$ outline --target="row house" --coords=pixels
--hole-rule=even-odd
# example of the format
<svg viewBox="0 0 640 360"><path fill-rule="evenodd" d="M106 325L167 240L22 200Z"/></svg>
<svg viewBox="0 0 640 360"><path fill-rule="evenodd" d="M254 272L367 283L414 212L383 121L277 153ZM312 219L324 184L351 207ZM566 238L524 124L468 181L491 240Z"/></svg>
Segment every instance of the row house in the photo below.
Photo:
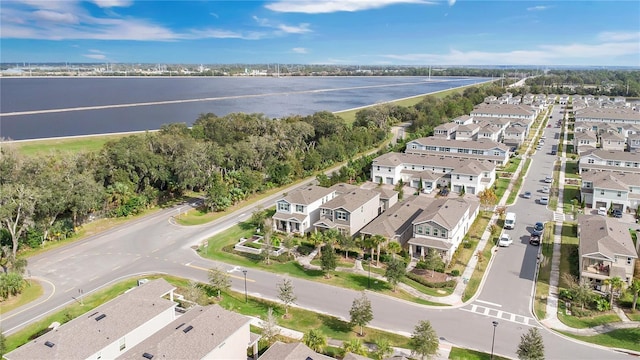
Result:
<svg viewBox="0 0 640 360"><path fill-rule="evenodd" d="M466 125L471 124L474 122L474 118L468 115L462 115L460 116L455 118L451 121L459 125Z"/></svg>
<svg viewBox="0 0 640 360"><path fill-rule="evenodd" d="M381 194L379 191L357 188L351 188L346 192L325 203L320 206L320 219L313 224L316 229L321 231L331 229L335 229L347 236L352 236L358 233L361 229L378 216L381 212ZM387 203L389 207L393 206L397 200L397 195L395 199Z"/></svg>
<svg viewBox="0 0 640 360"><path fill-rule="evenodd" d="M478 124L472 123L471 124L459 125L456 131L455 136L451 139L462 140L476 140L480 127Z"/></svg>
<svg viewBox="0 0 640 360"><path fill-rule="evenodd" d="M318 186L313 185L294 190L287 194L282 198L276 201L276 212L273 216L273 229L278 232L304 234L313 230L313 224L320 219L320 206L325 203L334 199L337 195L335 189L326 188Z"/></svg>
<svg viewBox="0 0 640 360"><path fill-rule="evenodd" d="M423 208L421 212L412 222L413 235L407 242L410 256L414 258L424 258L428 253L430 249L434 249L441 257L445 263L449 263L453 255L478 214L479 210L479 201L469 197L458 197L456 198L440 198L432 199L430 203Z"/></svg>
<svg viewBox="0 0 640 360"><path fill-rule="evenodd" d="M447 123L441 124L434 128L434 136L441 138L452 139L456 138L456 133L459 126L459 125L454 122L449 122Z"/></svg>
<svg viewBox="0 0 640 360"><path fill-rule="evenodd" d="M473 117L492 117L514 119L524 119L533 122L538 114L539 110L527 105L499 104L480 104L474 108L470 114Z"/></svg>
<svg viewBox="0 0 640 360"><path fill-rule="evenodd" d="M640 151L640 133L635 133L637 134L630 135L627 139L627 151L634 153L639 153Z"/></svg>
<svg viewBox="0 0 640 360"><path fill-rule="evenodd" d="M566 105L568 104L570 99L569 95L564 94L559 97L559 104L562 105Z"/></svg>
<svg viewBox="0 0 640 360"><path fill-rule="evenodd" d="M578 219L579 255L579 262L580 282L590 284L595 291L609 292L608 280L617 277L623 280L628 287L632 282L635 263L638 258L637 250L634 246L627 226L616 219L597 215L580 215Z"/></svg>
<svg viewBox="0 0 640 360"><path fill-rule="evenodd" d="M575 150L578 154L598 148L597 147L597 142L598 144L596 133L592 131L578 131L574 133L573 145Z"/></svg>
<svg viewBox="0 0 640 360"><path fill-rule="evenodd" d="M513 146L518 147L524 142L527 137L529 133L530 127L530 123L522 120L516 120L511 122L509 126L504 130L503 141L507 146Z"/></svg>
<svg viewBox="0 0 640 360"><path fill-rule="evenodd" d="M470 160L466 159L403 153L386 153L373 160L371 178L376 183L382 183L394 185L400 181L416 189L420 189L428 193L439 187L446 186L459 193L464 185L465 193L476 194L492 186L496 178L496 168L495 164L485 161Z"/></svg>
<svg viewBox="0 0 640 360"><path fill-rule="evenodd" d="M601 171L605 170L628 173L640 173L640 158L637 153L599 149L594 149L580 154L580 159L578 165L578 169L581 174L588 171Z"/></svg>
<svg viewBox="0 0 640 360"><path fill-rule="evenodd" d="M600 135L600 139L601 149L605 150L624 151L626 147L625 140L623 136L616 132L606 132Z"/></svg>
<svg viewBox="0 0 640 360"><path fill-rule="evenodd" d="M640 113L629 108L600 108L590 107L585 109L580 110L575 112L575 118L576 122L582 121L591 122L609 123L632 124L640 124Z"/></svg>
<svg viewBox="0 0 640 360"><path fill-rule="evenodd" d="M630 209L636 210L640 204L640 173L623 173L608 171L600 171L596 172L587 172L582 175L581 195L581 199L589 209L597 209L601 207L617 209L624 212Z"/></svg>
<svg viewBox="0 0 640 360"><path fill-rule="evenodd" d="M498 125L489 122L485 122L481 124L477 134L477 140L487 139L496 142L500 141L503 129Z"/></svg>
<svg viewBox="0 0 640 360"><path fill-rule="evenodd" d="M489 161L497 165L504 166L508 163L509 157L509 147L504 144L490 140L484 139L476 141L444 139L433 137L427 137L408 141L405 152L417 154L432 155Z"/></svg>

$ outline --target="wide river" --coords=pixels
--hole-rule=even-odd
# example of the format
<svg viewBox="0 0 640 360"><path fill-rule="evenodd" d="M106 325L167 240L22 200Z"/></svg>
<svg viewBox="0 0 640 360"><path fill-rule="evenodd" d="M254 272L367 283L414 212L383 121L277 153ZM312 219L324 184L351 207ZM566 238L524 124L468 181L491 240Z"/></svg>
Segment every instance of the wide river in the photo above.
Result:
<svg viewBox="0 0 640 360"><path fill-rule="evenodd" d="M201 113L212 113L221 116L236 112L251 113L262 113L271 118L277 118L290 115L308 115L320 111L336 112L488 81L487 78L440 77L315 77L241 77L195 77L131 78L121 77L101 78L28 77L24 78L0 78L0 138L18 140L150 130L158 129L163 124L181 122L191 125Z"/></svg>

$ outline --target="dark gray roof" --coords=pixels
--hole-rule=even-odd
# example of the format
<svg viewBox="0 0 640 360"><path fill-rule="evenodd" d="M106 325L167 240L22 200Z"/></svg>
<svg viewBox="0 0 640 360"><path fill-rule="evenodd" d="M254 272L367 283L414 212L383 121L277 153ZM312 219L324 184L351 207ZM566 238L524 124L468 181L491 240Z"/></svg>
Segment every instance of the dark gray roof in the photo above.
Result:
<svg viewBox="0 0 640 360"><path fill-rule="evenodd" d="M226 341L245 326L247 332L245 336L249 340L249 318L231 311L226 310L216 304L205 307L196 306L122 355L118 359L144 360L142 354L147 353L158 359L201 359Z"/></svg>
<svg viewBox="0 0 640 360"><path fill-rule="evenodd" d="M17 359L85 359L103 349L137 328L169 309L175 307L176 303L161 297L176 289L163 279L157 279L137 287L49 332L5 355L5 358L12 360ZM45 346L46 342L54 343L53 347Z"/></svg>

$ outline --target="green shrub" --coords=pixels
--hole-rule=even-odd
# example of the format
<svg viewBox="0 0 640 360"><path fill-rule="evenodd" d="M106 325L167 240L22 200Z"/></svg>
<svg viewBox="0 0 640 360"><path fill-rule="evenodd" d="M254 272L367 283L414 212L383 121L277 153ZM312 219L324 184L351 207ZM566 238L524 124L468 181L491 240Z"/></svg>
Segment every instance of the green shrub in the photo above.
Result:
<svg viewBox="0 0 640 360"><path fill-rule="evenodd" d="M411 273L406 273L408 274L406 276L410 279L415 281L425 286L432 288L451 288L455 287L457 283L455 280L451 280L443 282L431 282L426 279L422 276Z"/></svg>
<svg viewBox="0 0 640 360"><path fill-rule="evenodd" d="M450 274L452 274L450 275L456 277L460 275L460 271L457 269L453 269L455 270L452 270Z"/></svg>

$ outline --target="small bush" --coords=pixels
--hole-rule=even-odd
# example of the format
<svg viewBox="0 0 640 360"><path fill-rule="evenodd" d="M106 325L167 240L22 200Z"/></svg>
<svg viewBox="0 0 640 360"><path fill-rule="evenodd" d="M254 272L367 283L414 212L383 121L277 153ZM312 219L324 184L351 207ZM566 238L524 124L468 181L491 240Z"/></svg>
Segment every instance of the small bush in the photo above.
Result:
<svg viewBox="0 0 640 360"><path fill-rule="evenodd" d="M407 273L407 277L412 280L417 282L425 286L432 288L451 288L455 287L457 283L455 280L451 280L443 282L431 282L426 279L422 276L411 273Z"/></svg>
<svg viewBox="0 0 640 360"><path fill-rule="evenodd" d="M451 271L450 275L456 277L460 275L460 271L457 269L455 269Z"/></svg>

